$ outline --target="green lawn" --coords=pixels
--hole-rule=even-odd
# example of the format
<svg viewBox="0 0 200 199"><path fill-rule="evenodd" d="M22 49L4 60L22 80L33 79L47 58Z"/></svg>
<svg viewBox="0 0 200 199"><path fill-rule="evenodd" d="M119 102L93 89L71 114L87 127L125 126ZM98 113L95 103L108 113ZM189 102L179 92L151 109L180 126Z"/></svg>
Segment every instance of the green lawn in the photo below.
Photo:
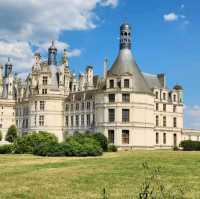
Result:
<svg viewBox="0 0 200 199"><path fill-rule="evenodd" d="M173 187L180 184L185 189L187 198L200 198L200 153L196 152L184 152L162 151L135 151L133 152L129 152L107 153L101 157L83 158L55 158L39 157L28 155L0 155L0 198L13 199L17 198L52 199L58 198L73 199L96 199L101 198L103 188L105 187L111 199L118 199L135 198L137 193L144 178L144 171L142 165L143 161L148 161L151 166L161 166L161 177L167 185Z"/></svg>

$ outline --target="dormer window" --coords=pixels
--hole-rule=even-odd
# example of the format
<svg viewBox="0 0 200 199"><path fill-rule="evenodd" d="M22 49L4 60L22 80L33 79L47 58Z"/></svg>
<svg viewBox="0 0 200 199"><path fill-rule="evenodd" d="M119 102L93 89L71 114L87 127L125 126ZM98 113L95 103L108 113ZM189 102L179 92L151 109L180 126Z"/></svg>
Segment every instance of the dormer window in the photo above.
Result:
<svg viewBox="0 0 200 199"><path fill-rule="evenodd" d="M176 102L177 98L176 100L176 95L174 93L173 97L173 101Z"/></svg>
<svg viewBox="0 0 200 199"><path fill-rule="evenodd" d="M112 80L114 79L110 80L110 88L114 88L114 80Z"/></svg>
<svg viewBox="0 0 200 199"><path fill-rule="evenodd" d="M166 93L163 93L163 100L166 100Z"/></svg>
<svg viewBox="0 0 200 199"><path fill-rule="evenodd" d="M156 99L158 99L159 95L158 91L155 92Z"/></svg>
<svg viewBox="0 0 200 199"><path fill-rule="evenodd" d="M129 88L129 79L124 79L124 88Z"/></svg>

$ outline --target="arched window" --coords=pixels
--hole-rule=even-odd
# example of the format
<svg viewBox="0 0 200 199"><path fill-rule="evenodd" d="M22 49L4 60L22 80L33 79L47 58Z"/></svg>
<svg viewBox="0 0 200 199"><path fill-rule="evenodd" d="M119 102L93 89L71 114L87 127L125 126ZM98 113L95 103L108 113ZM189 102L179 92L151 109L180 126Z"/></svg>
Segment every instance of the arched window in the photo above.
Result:
<svg viewBox="0 0 200 199"><path fill-rule="evenodd" d="M156 144L159 144L159 134L160 133L156 132Z"/></svg>

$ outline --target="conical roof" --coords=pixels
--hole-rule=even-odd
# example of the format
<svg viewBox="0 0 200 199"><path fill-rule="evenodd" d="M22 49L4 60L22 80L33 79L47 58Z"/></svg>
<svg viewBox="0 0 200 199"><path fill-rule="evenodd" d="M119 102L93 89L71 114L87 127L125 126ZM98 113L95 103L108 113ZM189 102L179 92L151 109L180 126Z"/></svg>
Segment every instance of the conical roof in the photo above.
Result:
<svg viewBox="0 0 200 199"><path fill-rule="evenodd" d="M130 50L128 49L124 49L120 50L119 54L115 61L110 70L110 74L113 75L133 75L134 77L134 83L133 87L135 92L151 93L151 91L148 85L134 59Z"/></svg>

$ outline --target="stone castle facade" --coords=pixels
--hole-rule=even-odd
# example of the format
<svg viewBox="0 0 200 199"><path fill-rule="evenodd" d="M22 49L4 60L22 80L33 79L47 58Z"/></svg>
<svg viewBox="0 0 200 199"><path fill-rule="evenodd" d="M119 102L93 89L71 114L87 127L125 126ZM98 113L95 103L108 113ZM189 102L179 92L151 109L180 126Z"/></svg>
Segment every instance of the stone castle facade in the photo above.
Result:
<svg viewBox="0 0 200 199"><path fill-rule="evenodd" d="M108 137L109 141L122 148L170 148L178 145L181 140L187 139L200 140L200 131L196 130L184 129L183 121L184 113L183 88L179 85L175 85L171 91L167 86L165 74L154 75L142 73L136 63L131 51L131 27L127 24L122 24L120 28L120 46L119 53L114 63L110 69L106 59L104 63L104 76L93 75L93 66L88 66L83 74L77 76L71 72L66 49L63 53L61 64L57 64L57 49L53 41L48 51L48 61L43 61L39 53L36 53L34 57L34 64L31 72L24 81L13 74L13 65L9 59L4 68L0 65L0 91L1 95L0 102L1 115L0 120L0 128L3 133L4 139L8 128L14 123L22 134L35 131L46 131L54 133L61 142L66 136L78 131L83 132L87 131L103 133Z"/></svg>

